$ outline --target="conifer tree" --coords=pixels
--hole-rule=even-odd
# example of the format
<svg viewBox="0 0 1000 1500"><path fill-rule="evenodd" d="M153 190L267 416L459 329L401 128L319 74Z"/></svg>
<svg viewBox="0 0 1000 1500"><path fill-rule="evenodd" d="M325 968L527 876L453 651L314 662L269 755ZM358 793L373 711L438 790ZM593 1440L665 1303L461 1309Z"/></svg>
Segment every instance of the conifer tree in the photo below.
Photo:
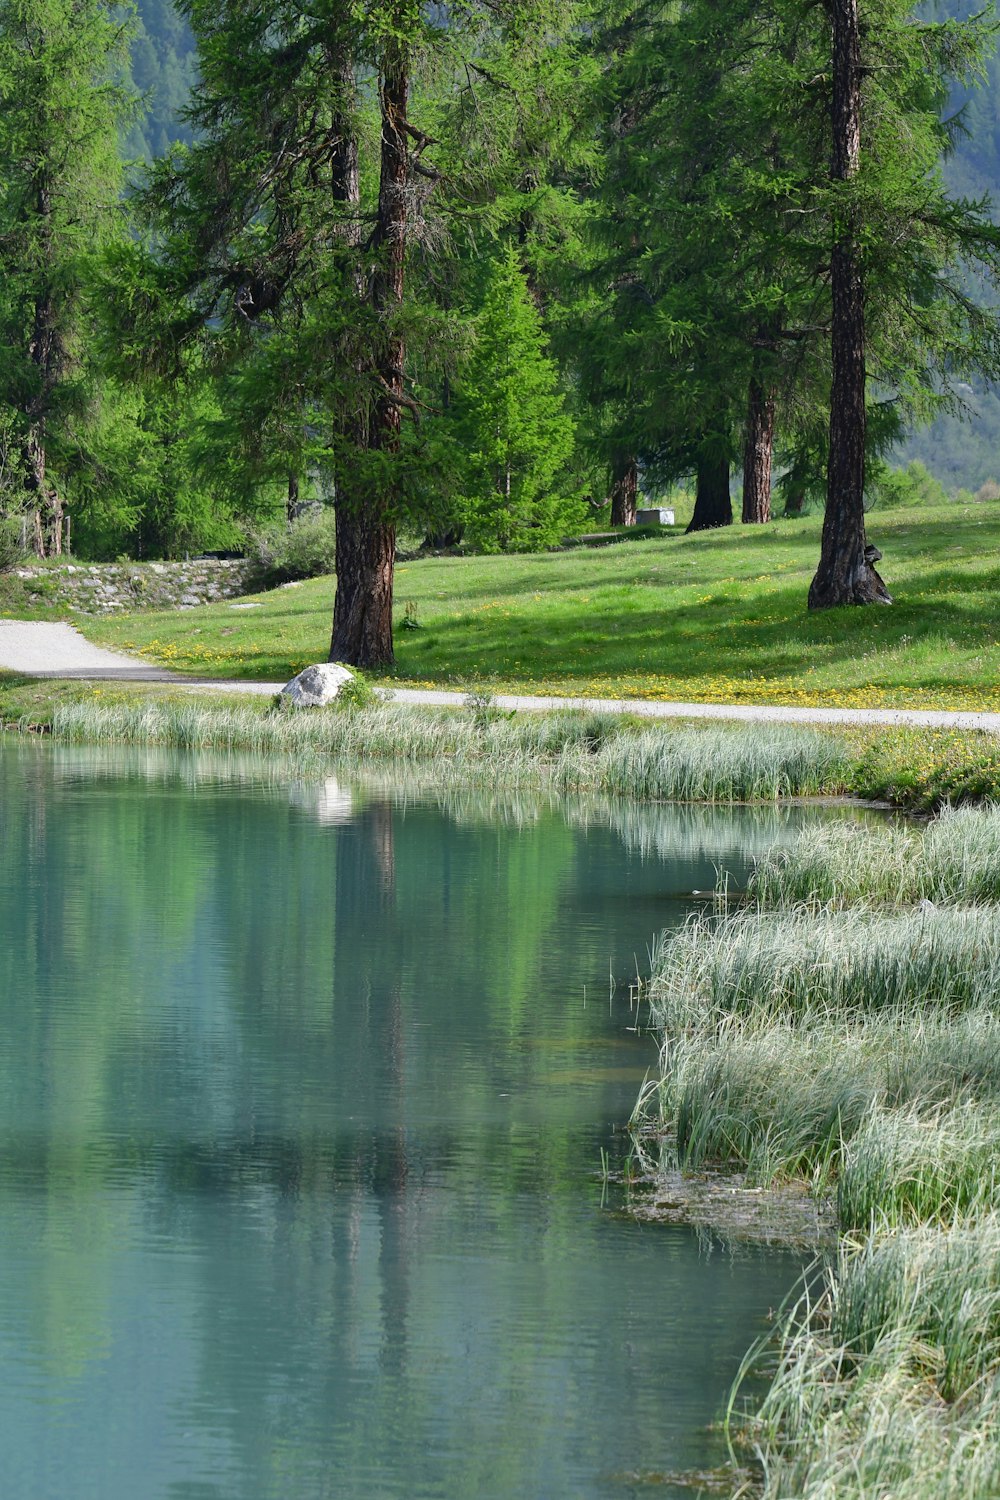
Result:
<svg viewBox="0 0 1000 1500"><path fill-rule="evenodd" d="M864 514L867 409L866 386L870 374L905 401L908 391L926 391L934 377L954 379L974 370L1000 371L1000 319L970 302L960 273L963 264L996 283L1000 280L1000 232L990 223L987 204L950 196L940 165L950 143L942 115L950 79L979 68L988 36L980 18L931 25L914 16L907 0L826 0L826 64L830 78L832 159L824 205L830 251L832 377L826 505L820 563L809 591L809 608L892 602L875 565L882 554L867 541Z"/></svg>
<svg viewBox="0 0 1000 1500"><path fill-rule="evenodd" d="M473 352L457 396L458 432L468 455L466 466L465 522L468 536L484 550L538 550L558 540L583 517L582 501L566 491L566 471L574 448L574 425L566 410L556 367L546 355L540 316L529 293L515 248L510 244L489 268Z"/></svg>
<svg viewBox="0 0 1000 1500"><path fill-rule="evenodd" d="M830 414L828 504L821 565L809 596L812 607L886 597L863 527L864 459L968 372L997 370L1000 336L994 315L975 306L962 287L961 264L996 278L1000 238L983 205L949 197L939 167L950 138L941 118L949 77L975 69L985 40L982 22L925 23L914 18L908 0L685 0L621 0L594 30L606 64L599 113L607 144L607 167L595 199L596 270L603 282L588 355L619 448L638 452L653 475L698 472L694 528L729 523L728 464L744 448L744 519L758 521L769 515L770 460L776 444L793 456L814 430L820 405ZM878 422L870 419L865 376L879 393Z"/></svg>
<svg viewBox="0 0 1000 1500"><path fill-rule="evenodd" d="M697 477L692 531L731 524L729 474L743 449L746 520L759 521L769 515L770 462L780 398L796 385L800 390L816 360L816 255L799 215L821 148L799 92L787 92L800 44L783 36L781 0L723 5L704 0L678 5L667 0L629 0L601 8L593 40L606 66L594 100L605 148L603 171L593 195L594 299L583 341L585 382L603 407L612 452L638 453L654 479L670 480L689 472Z"/></svg>
<svg viewBox="0 0 1000 1500"><path fill-rule="evenodd" d="M322 428L327 467L336 487L337 577L331 657L364 667L391 663L395 526L421 495L421 404L413 392L414 340L432 343L435 309L425 290L436 266L452 254L445 209L451 194L463 218L481 218L488 231L491 174L507 168L509 141L493 142L489 151L471 148L470 130L493 118L490 101L499 94L519 100L519 69L548 46L551 0L483 0L427 7L414 0L350 3L315 16L277 0L189 0L186 8L198 43L201 77L190 113L198 138L156 172L147 202L163 245L157 257L134 256L121 332L139 364L149 356L169 365L179 344L201 339L212 368L252 367L274 398L274 417L263 430L285 433L297 423ZM464 137L454 121L463 114L469 127Z"/></svg>
<svg viewBox="0 0 1000 1500"><path fill-rule="evenodd" d="M65 469L82 457L72 428L82 423L88 399L85 303L93 259L100 246L121 233L119 132L131 109L131 92L119 84L127 39L120 8L103 0L0 0L0 175L4 188L0 201L0 401L8 410L6 472L15 477L10 503L27 514L34 548L41 555L59 554L63 545L64 497L50 461L55 448Z"/></svg>

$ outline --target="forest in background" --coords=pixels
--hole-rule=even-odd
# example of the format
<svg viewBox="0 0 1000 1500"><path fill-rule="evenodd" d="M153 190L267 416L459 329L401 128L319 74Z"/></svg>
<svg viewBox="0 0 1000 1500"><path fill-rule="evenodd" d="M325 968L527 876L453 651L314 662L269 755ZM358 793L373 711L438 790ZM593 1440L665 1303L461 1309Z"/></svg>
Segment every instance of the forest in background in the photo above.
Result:
<svg viewBox="0 0 1000 1500"><path fill-rule="evenodd" d="M146 111L130 130L125 147L127 156L148 161L164 154L174 141L190 142L191 129L181 116L197 72L195 45L190 28L171 0L137 0L138 23L131 47L133 81L147 102ZM907 434L889 458L901 468L916 462L922 464L947 492L975 491L990 481L1000 481L1000 391L985 379L969 381L964 392L967 415L943 414L925 428ZM962 111L963 128L945 167L945 176L953 192L971 198L1000 196L1000 52L988 60L986 77L979 87L956 90L951 107ZM982 8L971 0L933 0L923 8L929 16L967 18ZM923 498L921 476L906 490L915 504ZM896 499L902 491L898 481L889 488Z"/></svg>
<svg viewBox="0 0 1000 1500"><path fill-rule="evenodd" d="M392 567L401 534L434 549L541 550L583 531L635 525L642 504L687 489L691 531L799 514L826 499L823 553L809 607L891 601L864 529L865 506L941 498L940 481L916 460L893 467L904 435L970 404L978 381L1000 380L1000 232L971 172L951 109L955 90L987 72L996 37L982 16L915 16L907 0L736 0L722 13L712 0L386 0L305 11L282 0L186 0L126 14L104 0L0 0L0 154L6 189L0 208L0 539L7 554L153 557L253 545L311 527L316 559L338 576L332 655L365 666L392 662ZM994 76L968 115L994 95Z"/></svg>
<svg viewBox="0 0 1000 1500"><path fill-rule="evenodd" d="M131 75L137 91L144 101L143 111L127 135L124 148L126 156L149 161L165 154L175 141L191 141L191 129L181 117L197 74L196 47L191 29L170 0L137 0L135 32L130 44Z"/></svg>

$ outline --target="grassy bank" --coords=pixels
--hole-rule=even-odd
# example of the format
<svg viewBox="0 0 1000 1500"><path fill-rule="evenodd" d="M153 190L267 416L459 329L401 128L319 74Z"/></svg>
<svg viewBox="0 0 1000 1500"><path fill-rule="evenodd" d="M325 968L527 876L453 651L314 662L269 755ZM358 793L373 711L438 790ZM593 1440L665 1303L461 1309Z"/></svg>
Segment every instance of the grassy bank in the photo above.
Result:
<svg viewBox="0 0 1000 1500"><path fill-rule="evenodd" d="M416 710L390 703L320 712L277 711L272 705L215 706L163 698L157 701L61 702L52 713L53 735L70 742L167 745L289 755L298 762L373 759L422 766L439 778L537 785L568 791L585 790L649 800L696 802L753 802L829 792L845 781L844 746L827 735L766 724L733 728L713 724L652 728L611 715L577 713L509 716L480 703L463 710Z"/></svg>
<svg viewBox="0 0 1000 1500"><path fill-rule="evenodd" d="M1000 799L1000 739L974 731L934 731L893 728L826 728L671 721L657 723L617 714L500 714L482 696L451 710L387 705L363 711L337 706L297 716L276 714L268 698L179 690L168 684L60 682L0 673L0 724L86 741L189 746L316 757L346 755L426 765L430 774L466 772L534 785L574 784L635 797L703 801L773 800L799 796L850 796L922 812L946 804ZM564 760L567 752L578 759L574 768Z"/></svg>
<svg viewBox="0 0 1000 1500"><path fill-rule="evenodd" d="M778 1367L762 1405L733 1421L760 1456L766 1500L913 1496L920 1500L982 1500L999 1492L1000 1458L1000 909L1000 811L984 808L949 814L926 827L856 827L792 840L759 863L747 906L695 920L661 946L651 987L653 1014L663 1033L661 1077L643 1099L645 1129L669 1169L731 1173L755 1188L799 1182L833 1207L842 1239L834 1265L784 1320L777 1341ZM774 1344L749 1361L773 1369Z"/></svg>
<svg viewBox="0 0 1000 1500"><path fill-rule="evenodd" d="M845 907L856 903L896 905L921 901L936 903L989 902L1000 900L1000 809L990 803L985 808L947 808L924 829L902 824L845 838L837 828L818 830L789 847L777 851L757 866L750 885L749 895L764 908L805 903L813 907Z"/></svg>
<svg viewBox="0 0 1000 1500"><path fill-rule="evenodd" d="M872 513L869 530L885 554L884 572L897 602L891 609L841 610L810 616L804 605L819 551L819 517L685 536L676 534L608 547L529 556L429 558L402 563L396 578L396 679L402 683L532 690L565 695L858 706L903 705L986 708L1000 707L1000 502ZM334 582L327 577L279 589L251 600L177 612L78 621L93 640L198 674L282 680L327 654Z"/></svg>

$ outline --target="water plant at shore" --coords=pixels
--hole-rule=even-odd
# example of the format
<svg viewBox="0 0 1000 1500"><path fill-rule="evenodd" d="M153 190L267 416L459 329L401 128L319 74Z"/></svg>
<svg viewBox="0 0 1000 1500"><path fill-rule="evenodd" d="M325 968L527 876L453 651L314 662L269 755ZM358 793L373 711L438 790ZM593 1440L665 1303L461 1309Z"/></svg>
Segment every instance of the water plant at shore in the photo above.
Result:
<svg viewBox="0 0 1000 1500"><path fill-rule="evenodd" d="M1000 1219L993 1214L970 1227L960 1225L947 1230L920 1227L842 1247L821 1288L810 1291L782 1320L779 1366L765 1397L741 1435L755 1447L763 1470L763 1500L868 1500L872 1497L905 1496L914 1500L992 1500L1000 1488ZM735 1430L735 1404L729 1416Z"/></svg>
<svg viewBox="0 0 1000 1500"><path fill-rule="evenodd" d="M930 825L836 826L791 837L757 863L742 907L723 901L659 946L650 990L652 1016L663 1032L661 1077L644 1091L645 1123L666 1168L736 1174L745 1188L800 1182L833 1208L842 1240L821 1284L807 1277L800 1299L744 1367L769 1376L768 1393L738 1419L743 1394L733 1393L730 1433L758 1454L762 1500L985 1499L1000 1493L1000 927L1000 808L946 810Z"/></svg>
<svg viewBox="0 0 1000 1500"><path fill-rule="evenodd" d="M838 791L844 786L850 762L842 742L821 732L789 726L643 725L619 715L578 712L506 715L451 709L419 709L383 701L361 709L333 709L294 713L263 712L259 705L209 706L190 700L122 700L110 703L74 702L57 705L51 724L54 736L72 742L164 745L292 755L299 761L367 758L426 764L440 777L504 779L565 790L593 790L616 796L696 802L752 802Z"/></svg>
<svg viewBox="0 0 1000 1500"><path fill-rule="evenodd" d="M842 1226L866 1230L875 1219L904 1222L910 1213L907 1182L932 1217L948 1217L953 1198L966 1199L966 1177L991 1191L995 1163L1000 1165L1000 1120L981 1115L1000 1101L1000 1024L990 1011L980 1010L954 1021L945 1016L879 1018L851 1027L835 1020L799 1027L786 1024L734 1025L715 1037L705 1034L666 1045L665 1075L644 1100L645 1125L655 1131L665 1156L687 1170L722 1168L743 1173L751 1185L768 1186L804 1176L820 1194L834 1192ZM930 1212L931 1177L938 1196Z"/></svg>
<svg viewBox="0 0 1000 1500"><path fill-rule="evenodd" d="M901 1015L911 1022L924 1008L942 1012L986 1006L1000 1000L1000 925L991 909L932 907L901 912L813 911L803 908L772 913L751 909L737 911L721 922L709 914L696 915L657 946L648 994L654 1023L671 1038L691 1029L715 1031L740 1019L752 1033L785 1021L859 1018L884 1013ZM842 830L846 837L864 837L864 828L849 822Z"/></svg>
<svg viewBox="0 0 1000 1500"><path fill-rule="evenodd" d="M749 884L748 895L762 907L798 905L846 907L859 902L896 905L924 900L936 903L1000 901L1000 805L989 803L982 807L947 808L924 829L900 823L875 829L834 827L814 830L759 861Z"/></svg>

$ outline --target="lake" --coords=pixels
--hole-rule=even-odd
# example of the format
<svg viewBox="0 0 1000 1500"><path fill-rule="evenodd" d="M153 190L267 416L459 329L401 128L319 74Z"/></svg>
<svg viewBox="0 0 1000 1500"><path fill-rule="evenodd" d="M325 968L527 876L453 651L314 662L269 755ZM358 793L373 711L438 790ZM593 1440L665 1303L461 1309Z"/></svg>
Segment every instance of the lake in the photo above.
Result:
<svg viewBox="0 0 1000 1500"><path fill-rule="evenodd" d="M814 812L645 808L458 792L439 798L348 775L298 782L282 767L161 752L108 752L30 745L1 752L3 861L0 883L3 1044L0 1055L0 1490L18 1500L509 1500L647 1496L652 1478L721 1461L725 1453L713 1424L743 1354L797 1278L798 1258L758 1247L733 1251L684 1227L633 1222L602 1179L601 1152L619 1167L628 1146L624 1127L657 1049L642 1029L631 981L645 972L654 933L685 918L692 891L712 888L718 863L734 869ZM657 1483L667 1500L692 1492Z"/></svg>

